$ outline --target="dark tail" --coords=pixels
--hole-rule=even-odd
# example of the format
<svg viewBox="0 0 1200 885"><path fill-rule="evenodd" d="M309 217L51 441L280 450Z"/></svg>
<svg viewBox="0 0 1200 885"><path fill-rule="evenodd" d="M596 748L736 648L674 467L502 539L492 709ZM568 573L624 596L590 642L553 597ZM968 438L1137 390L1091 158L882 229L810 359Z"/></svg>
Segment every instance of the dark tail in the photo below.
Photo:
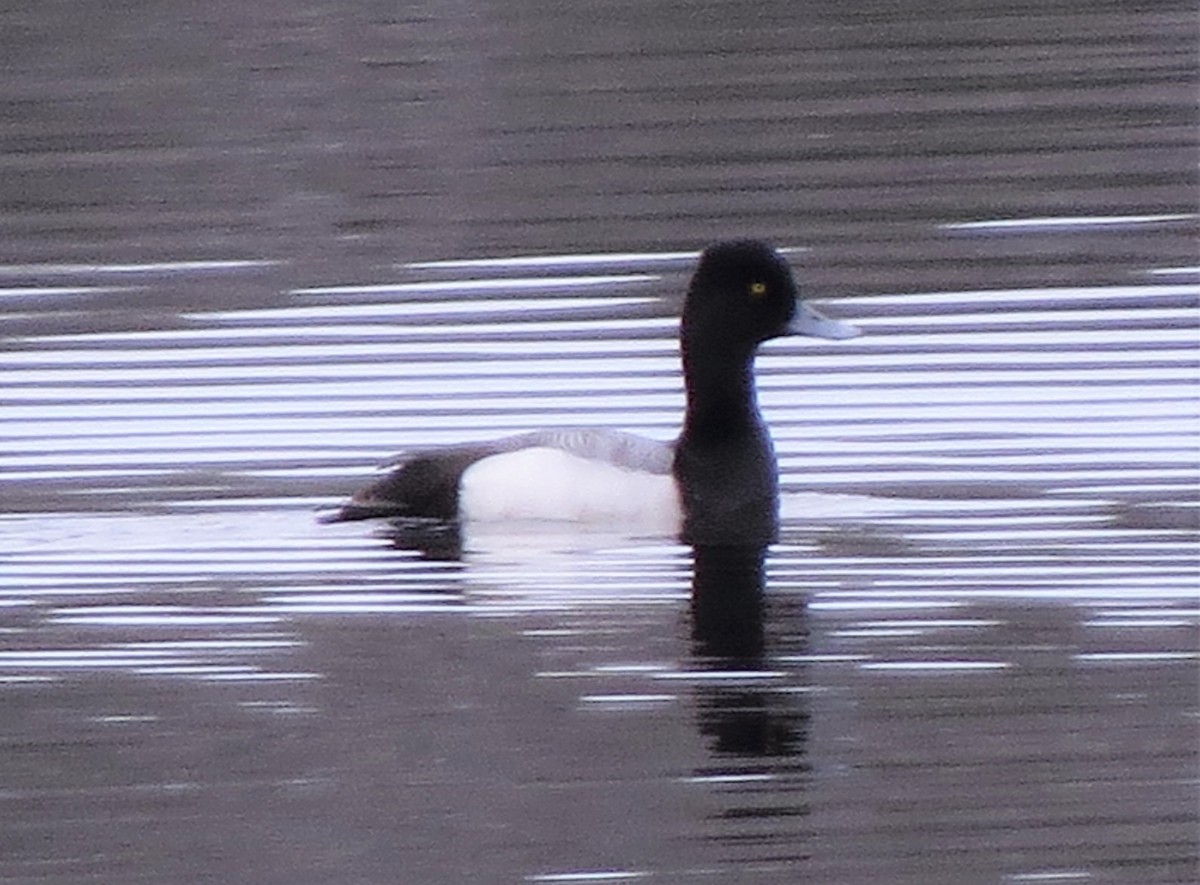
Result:
<svg viewBox="0 0 1200 885"><path fill-rule="evenodd" d="M494 447L485 445L465 445L423 450L406 456L392 472L372 485L359 491L338 510L318 517L321 523L331 523L378 518L410 518L453 521L458 517L459 488L462 475L470 465L494 452Z"/></svg>

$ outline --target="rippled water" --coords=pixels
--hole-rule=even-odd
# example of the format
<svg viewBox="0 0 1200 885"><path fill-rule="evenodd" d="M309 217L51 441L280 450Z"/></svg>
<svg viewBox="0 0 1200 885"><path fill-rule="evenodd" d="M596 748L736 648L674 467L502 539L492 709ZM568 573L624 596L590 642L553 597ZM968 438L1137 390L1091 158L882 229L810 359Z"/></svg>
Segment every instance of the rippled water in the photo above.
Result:
<svg viewBox="0 0 1200 885"><path fill-rule="evenodd" d="M17 511L6 516L0 679L7 708L6 876L18 880L193 876L198 852L239 880L404 881L708 881L736 874L739 881L959 881L965 865L971 881L1185 881L1194 865L1196 729L1195 373L1195 283L842 298L834 307L867 333L851 343L773 343L760 358L762 399L777 440L785 489L783 538L766 561L765 595L720 593L746 579L738 566L700 572L691 551L669 540L560 533L548 527L468 532L462 557L395 548L362 524L318 526L313 511L367 478L369 464L390 449L546 424L613 424L669 439L681 411L673 299L692 256L565 257L527 278L492 265L397 269L397 284L305 288L288 294L289 307L188 313L173 329L25 336L5 353L4 482ZM258 271L224 267L170 269L199 276ZM120 298L111 290L85 289L88 299Z"/></svg>
<svg viewBox="0 0 1200 885"><path fill-rule="evenodd" d="M1198 388L1194 9L1077 2L903 10L892 4L679 4L597 15L574 6L328 8L266 1L242 12L123 9L89 23L52 6L0 12L9 75L0 84L0 510L0 879L6 882L607 882L1184 883L1198 879ZM469 530L461 546L398 547L383 529L315 520L399 449L554 425L610 425L670 440L683 407L675 333L680 296L699 246L725 235L767 235L786 249L811 297L865 331L852 342L773 341L759 357L760 394L781 461L784 532L763 563L646 538L525 526Z"/></svg>
<svg viewBox="0 0 1200 885"><path fill-rule="evenodd" d="M186 313L164 330L24 335L5 354L5 479L13 501L40 510L61 496L64 506L87 508L138 489L137 501L227 498L233 490L311 492L321 481L348 480L390 450L542 425L613 424L665 438L674 436L682 407L674 313L683 275L650 271L683 263L687 258L648 255L624 258L640 272L614 274L563 272L528 278L491 276L293 290L287 307ZM931 293L839 299L836 310L865 329L864 338L842 344L772 343L759 359L761 398L777 440L789 487L923 497L973 486L988 496L1053 493L1120 501L1189 499L1195 476L1196 366L1195 317L1200 287L1191 283ZM96 308L125 296L125 288L48 286L8 290L14 301L67 292Z"/></svg>
<svg viewBox="0 0 1200 885"><path fill-rule="evenodd" d="M699 882L736 873L749 881L784 881L798 873L827 880L952 881L966 866L977 880L1054 874L1089 880L1185 881L1194 860L1195 650L1194 546L1176 532L1118 528L1090 513L1050 513L1036 505L814 502L820 514L789 522L786 540L772 551L762 612L721 612L717 628L693 611L691 554L675 545L541 537L539 546L481 542L465 562L433 561L391 550L351 527L317 528L304 512L277 509L158 517L68 516L8 523L16 588L4 593L9 631L0 667L6 701L7 873L16 878L122 878L148 866L167 878L193 875L195 853L217 852L218 868L247 879L384 880L398 869L422 882L481 878L568 881L576 872Z"/></svg>

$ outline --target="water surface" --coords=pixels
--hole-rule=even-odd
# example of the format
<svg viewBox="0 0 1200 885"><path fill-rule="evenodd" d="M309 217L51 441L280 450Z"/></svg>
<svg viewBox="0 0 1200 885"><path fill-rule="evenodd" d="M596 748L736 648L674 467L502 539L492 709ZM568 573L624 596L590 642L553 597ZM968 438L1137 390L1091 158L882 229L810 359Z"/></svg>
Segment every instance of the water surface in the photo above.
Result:
<svg viewBox="0 0 1200 885"><path fill-rule="evenodd" d="M1182 3L1143 8L1064 2L901 9L893 4L692 3L611 9L445 4L402 11L264 2L243 10L122 9L88 20L48 5L0 13L8 74L0 85L0 503L0 879L13 882L612 882L1183 883L1197 880L1197 317L1194 10ZM780 455L785 530L764 561L692 551L667 538L572 533L545 526L468 530L461 549L397 547L386 531L314 520L399 449L552 426L604 424L670 440L683 410L675 329L681 292L702 244L729 235L767 236L785 249L809 295L866 332L850 342L773 341L759 359L761 399Z"/></svg>

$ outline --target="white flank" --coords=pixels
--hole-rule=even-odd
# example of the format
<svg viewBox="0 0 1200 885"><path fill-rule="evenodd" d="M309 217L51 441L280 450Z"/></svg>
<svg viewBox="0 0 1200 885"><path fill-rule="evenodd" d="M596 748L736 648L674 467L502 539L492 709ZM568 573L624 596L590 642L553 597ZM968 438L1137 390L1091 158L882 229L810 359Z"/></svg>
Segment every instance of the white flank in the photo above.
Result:
<svg viewBox="0 0 1200 885"><path fill-rule="evenodd" d="M535 447L486 458L468 468L461 479L460 514L466 522L535 521L571 522L599 528L620 528L624 531L670 534L678 531L682 521L682 509L673 476L635 471L584 458L551 447Z"/></svg>

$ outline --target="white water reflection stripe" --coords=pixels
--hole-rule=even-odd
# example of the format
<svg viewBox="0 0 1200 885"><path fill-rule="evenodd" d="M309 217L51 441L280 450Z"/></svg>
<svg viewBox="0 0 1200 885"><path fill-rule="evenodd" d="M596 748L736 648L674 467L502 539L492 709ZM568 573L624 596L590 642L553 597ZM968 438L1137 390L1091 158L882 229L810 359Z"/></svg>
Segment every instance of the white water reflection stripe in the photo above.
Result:
<svg viewBox="0 0 1200 885"><path fill-rule="evenodd" d="M315 360L340 360L370 357L396 363L406 358L427 354L444 354L448 351L466 354L509 354L522 357L535 357L549 346L538 336L531 336L526 340L465 340L444 339L411 341L400 335L395 340L368 344L298 344L263 346L232 343L226 347L210 347L190 349L145 349L137 350L85 349L26 351L11 351L0 355L0 367L41 364L99 366L109 364L198 363L245 362L273 359L299 363ZM657 339L623 339L562 340L552 343L557 356L567 352L578 355L595 357L626 353L635 354L673 353L678 351L677 342Z"/></svg>
<svg viewBox="0 0 1200 885"><path fill-rule="evenodd" d="M1140 477L1161 482L1186 482L1197 477L1197 468L1185 466L1193 452L1180 442L1177 448L1151 452L1102 453L1083 455L1050 452L1040 455L1002 456L986 451L940 455L933 446L929 450L897 456L878 456L870 460L873 476L882 483L938 476L947 481L980 479L1002 473L1012 480L1092 483L1109 479L1116 470L1128 481ZM6 480L61 475L97 476L127 465L141 471L156 467L162 470L189 469L227 465L248 466L256 476L290 476L303 469L307 475L320 476L320 472L303 466L317 456L331 458L331 453L301 448L263 450L247 440L244 449L190 450L185 462L178 452L157 452L152 449L121 450L118 446L99 452L64 452L64 447L44 455L19 455L0 459ZM818 476L821 482L836 486L862 475L863 458L852 455L797 455L780 458L780 469L802 481L807 476ZM253 470L254 465L265 465L291 460L295 467ZM364 456L360 451L342 456L348 467ZM346 467L329 471L330 475L344 475Z"/></svg>
<svg viewBox="0 0 1200 885"><path fill-rule="evenodd" d="M373 413L407 414L428 412L428 397L446 397L445 410L496 411L593 409L599 411L619 406L634 410L658 408L677 409L682 405L682 392L676 383L668 382L670 389L656 391L622 386L564 391L564 384L541 389L531 384L519 395L511 394L512 385L478 385L469 390L460 385L424 385L418 388L399 386L395 395L384 397L357 396L347 400L286 398L277 403L250 399L214 400L204 402L203 413L206 420L245 415L295 415L299 409L306 415ZM1076 415L1107 405L1129 406L1130 414L1174 400L1192 404L1194 408L1181 407L1181 411L1195 413L1200 406L1195 384L1163 384L1091 385L1082 390L1072 386L1006 389L944 388L922 392L921 402L880 405L880 393L872 388L815 389L803 394L805 416L818 409L870 407L873 413L945 408L953 415L953 408L989 405L1031 406L1065 402ZM196 418L197 405L189 401L152 400L144 402L117 398L102 400L6 404L5 419L11 421L35 419L81 422L120 416L131 418ZM796 411L791 407L799 395L793 390L768 390L761 395L762 407L781 419ZM461 397L457 403L448 398Z"/></svg>
<svg viewBox="0 0 1200 885"><path fill-rule="evenodd" d="M154 452L169 447L189 463L194 452L241 452L247 460L257 460L263 465L252 470L255 475L290 474L297 468L280 466L285 461L339 460L350 463L381 461L381 443L402 452L406 447L459 442L495 436L497 429L474 429L473 435L465 424L437 429L421 428L400 433L391 430L340 435L331 443L325 431L286 433L287 446L276 443L277 433L264 443L263 433L225 434L218 432L187 434L99 435L101 445L89 451L77 436L68 434L42 439L29 457L63 453L85 457L87 465L98 465L103 453ZM1191 424L1165 429L1170 435L1158 437L1127 436L1117 433L1107 436L1078 437L1070 429L1058 436L1043 435L1000 440L958 441L949 453L945 441L937 439L889 439L887 448L892 459L929 453L941 459L961 457L1007 459L1010 453L1041 452L1033 459L1073 459L1081 449L1083 458L1137 459L1143 454L1152 461L1162 458L1186 465L1196 455ZM789 432L772 434L782 450L781 466L811 464L810 459L838 458L844 463L858 463L879 451L880 441L838 440L838 454L794 452L793 447L816 439L841 438L848 431L839 427L815 429L789 426ZM637 424L623 426L664 442L670 442L669 421L660 426ZM27 464L25 453L14 447L9 453L10 465ZM315 476L335 468L309 467Z"/></svg>
<svg viewBox="0 0 1200 885"><path fill-rule="evenodd" d="M517 321L455 326L442 322L440 315L426 310L394 311L395 316L427 313L431 323L410 325L387 321L388 314L379 313L379 322L354 324L244 325L211 328L31 336L25 341L46 344L103 343L177 347L182 345L212 348L243 347L281 339L291 351L319 338L324 348L365 338L409 342L415 335L452 342L456 335L468 341L483 327L488 336L537 337L550 341L555 336L595 331L597 338L609 338L632 332L659 332L670 338L679 324L674 317L644 317L606 320L600 327L595 320L539 319L531 314ZM1093 320L1123 338L1150 330L1173 329L1194 330L1195 310L1173 308L1087 312L1083 317L1064 318L1061 314L952 315L923 317L905 322L903 335L911 335L912 326L924 326L922 335L968 334L987 326L991 335L1010 325L1030 334L1046 333L1046 324L1057 324L1069 340L1085 332L1079 325ZM871 347L896 345L896 318L859 318L854 323L880 340L866 344Z"/></svg>
<svg viewBox="0 0 1200 885"><path fill-rule="evenodd" d="M929 330L933 334L937 327L950 325L1003 327L1053 323L1061 326L1069 334L1085 323L1101 323L1115 328L1123 323L1156 328L1180 324L1194 329L1196 322L1195 307L1139 308L1113 308L1097 310L1090 309L1069 311L1054 310L1032 311L1010 311L990 313L954 313L903 317L904 326L936 327ZM897 325L902 318L889 316L867 317L854 315L854 323L876 335L879 326Z"/></svg>
<svg viewBox="0 0 1200 885"><path fill-rule="evenodd" d="M406 283L332 286L295 289L290 294L302 296L333 295L396 295L455 292L561 289L613 286L636 283L641 284L658 281L660 277L649 274L624 274L620 275L535 277L522 279L505 278L498 279L437 281Z"/></svg>
<svg viewBox="0 0 1200 885"><path fill-rule="evenodd" d="M980 369L1020 372L1032 362L1030 369L1062 366L1061 371L1085 371L1096 366L1117 371L1127 367L1150 371L1160 365L1191 372L1199 359L1195 348L1155 348L1151 350L1104 350L1093 353L1080 350L1007 351L1002 348L986 351L942 351L829 353L819 346L802 352L775 345L760 355L757 364L764 377L783 372L804 372L801 385L818 376L846 378L867 367L892 373L894 382L902 379L896 372L921 371L936 383L938 375L933 369L942 365L947 383L962 383ZM53 384L110 383L149 387L165 381L209 382L215 379L252 385L265 379L383 379L397 377L399 360L378 359L361 362L351 359L319 362L282 359L277 363L254 362L236 359L214 360L212 365L138 365L134 359L123 365L110 365L104 357L111 351L93 351L90 358L73 360L80 365L18 369L5 365L3 380L8 384ZM408 377L494 375L520 377L522 372L559 373L577 377L638 371L679 373L678 348L665 346L659 354L595 354L603 359L587 361L589 353L575 354L569 358L526 346L509 355L480 353L473 348L453 358L443 354L403 364L403 374ZM37 352L30 352L19 363L38 363ZM81 351L68 351L60 364Z"/></svg>
<svg viewBox="0 0 1200 885"><path fill-rule="evenodd" d="M552 873L536 874L525 877L527 881L538 883L565 883L618 882L635 880L649 877L651 873L642 871L626 871L604 870L599 871Z"/></svg>
<svg viewBox="0 0 1200 885"><path fill-rule="evenodd" d="M435 301L327 305L302 307L250 309L242 311L183 314L184 319L211 321L236 321L240 323L287 320L323 320L322 328L337 328L331 321L343 317L361 319L365 317L387 318L417 314L429 314L437 316L502 312L541 312L555 310L604 307L609 309L656 302L657 298L647 297L609 296L605 297L551 297L535 299L483 298L458 301L439 299ZM289 327L298 332L304 329ZM605 327L612 320L604 320ZM226 327L221 327L226 331L234 331Z"/></svg>
<svg viewBox="0 0 1200 885"><path fill-rule="evenodd" d="M334 346L339 338L351 339L368 338L406 340L417 334L452 341L455 335L467 336L481 328L478 324L451 326L438 321L429 325L407 325L388 323L354 325L254 326L121 332L108 334L96 333L29 337L24 340L34 343L68 344L84 342L124 344L143 343L153 346L191 345L195 342L206 348L245 347L247 341L281 339L288 342L287 347L296 349L309 339L321 339L330 342L322 346ZM595 329L595 320L547 320L529 319L511 323L495 322L486 324L487 334L516 337L534 332L539 336L570 334ZM678 320L662 318L632 318L605 321L603 335L616 336L622 333L653 331L671 332L678 326Z"/></svg>
<svg viewBox="0 0 1200 885"><path fill-rule="evenodd" d="M866 661L858 664L861 669L893 672L964 673L1007 669L1013 666L1010 662L984 661L898 661L894 662Z"/></svg>
<svg viewBox="0 0 1200 885"><path fill-rule="evenodd" d="M551 348L556 359L568 353L577 359L607 358L616 355L665 355L679 352L675 340L626 338L559 339L550 344L543 337L531 333L521 340L423 338L418 340L403 336L371 343L251 345L231 343L227 346L186 349L152 349L134 350L90 349L11 351L0 355L0 368L55 366L89 368L100 366L206 363L246 364L259 361L284 361L294 364L328 361L348 362L370 357L395 363L426 356L447 357L451 352L470 357L509 355L526 359L546 358ZM1090 358L1104 363L1111 350L1187 348L1194 344L1196 331L1182 328L1166 330L1154 329L1073 331L1069 336L1057 331L1009 332L1000 337L993 333L947 332L931 342L929 335L889 335L866 347L847 343L841 363L857 361L865 348L880 351L910 349L918 352L914 360L927 366L934 361L960 361L970 358L962 350L973 349L990 354L994 360L1008 352L1019 362L1031 359L1030 351L1013 351L1014 347L1027 348L1051 360L1063 361L1063 349L1091 351ZM933 343L956 351L937 355L929 350ZM814 350L828 345L813 345Z"/></svg>
<svg viewBox="0 0 1200 885"><path fill-rule="evenodd" d="M0 276L64 275L113 273L118 274L141 273L216 271L263 268L281 265L284 261L265 260L200 260L131 264L72 264L60 263L0 265Z"/></svg>
<svg viewBox="0 0 1200 885"><path fill-rule="evenodd" d="M613 426L670 440L679 430L679 412L638 414L625 408L558 411L534 410L526 404L520 411L468 409L422 415L414 426L411 414L355 415L351 422L343 415L259 417L231 416L217 420L192 420L185 416L158 419L108 418L77 422L64 419L52 425L45 418L0 423L0 440L42 440L65 437L78 440L145 437L149 443L170 445L173 437L226 434L233 445L236 434L270 434L303 440L303 447L335 447L357 438L359 445L378 445L379 434L389 435L392 442L379 456L396 450L405 439L430 444L451 439L438 434L458 433L465 442L543 426L584 427ZM768 409L768 420L777 432L776 441L812 439L834 440L942 434L951 438L931 445L935 449L957 445L956 436L989 433L1030 433L1038 436L1084 434L1121 437L1124 433L1143 434L1151 432L1194 438L1197 418L1193 409L1182 410L1177 401L1160 404L1143 404L1137 409L1069 410L1052 405L1026 408L1008 418L997 417L995 409L984 405L948 411L914 405L910 410L841 410L838 415L800 410L788 414ZM65 451L89 451L83 444L65 447ZM256 443L261 446L271 443L260 436ZM487 415L486 426L480 427L481 415Z"/></svg>
<svg viewBox="0 0 1200 885"><path fill-rule="evenodd" d="M0 287L0 298L17 298L72 295L93 295L111 293L123 291L131 291L131 287L107 287L101 286L79 287Z"/></svg>
<svg viewBox="0 0 1200 885"><path fill-rule="evenodd" d="M1106 216L1046 217L1019 219L1004 219L942 224L938 226L943 230L984 231L990 230L1003 231L1021 231L1051 229L1083 229L1097 227L1149 225L1171 223L1200 219L1200 215L1189 213Z"/></svg>
<svg viewBox="0 0 1200 885"><path fill-rule="evenodd" d="M617 264L640 264L690 262L700 257L698 251L677 252L605 253L518 256L482 259L462 259L418 262L407 263L402 266L408 269L431 270L451 270L572 267ZM780 251L802 251L794 248Z"/></svg>
<svg viewBox="0 0 1200 885"><path fill-rule="evenodd" d="M1200 659L1200 653L1192 652L1108 652L1104 653L1078 653L1073 656L1076 660L1084 662L1127 663L1137 664L1151 662L1163 662Z"/></svg>
<svg viewBox="0 0 1200 885"><path fill-rule="evenodd" d="M467 363L459 362L407 365L402 377L370 377L331 381L322 375L285 381L259 379L199 384L167 383L194 380L191 372L179 372L172 378L157 370L149 370L164 383L135 386L113 384L84 387L70 383L71 370L6 374L3 400L52 402L263 399L270 401L284 400L333 399L347 402L368 395L388 397L395 401L408 393L428 391L428 377L438 378L439 390L467 393L479 391L481 380L495 389L518 388L525 390L579 390L581 385L577 363L539 371L507 363ZM850 389L911 390L926 386L947 389L970 390L1002 385L1041 387L1057 384L1076 390L1098 383L1148 386L1166 383L1196 383L1200 375L1197 368L1178 366L1155 368L1127 367L1081 367L975 370L966 379L943 372L912 370L899 377L893 372L803 372L802 367L764 358L759 368L758 391L784 390L795 393L798 383L806 390L836 387ZM651 385L679 390L683 382L675 360L669 358L615 359L613 365L588 371L588 390L635 390Z"/></svg>
<svg viewBox="0 0 1200 885"><path fill-rule="evenodd" d="M1183 276L1200 275L1200 266L1185 266L1183 267L1176 267L1156 268L1148 270L1147 273L1154 276Z"/></svg>
<svg viewBox="0 0 1200 885"><path fill-rule="evenodd" d="M184 557L154 561L146 560L131 564L127 557L119 556L107 560L96 554L86 565L86 582L112 575L124 575L133 580L179 574L182 580L206 582L216 575L233 574L248 577L256 573L254 566L260 567L262 574L309 573L315 568L312 559L253 557L246 558L202 557ZM57 576L71 577L79 574L81 563L69 559L50 562L8 565L5 573L16 581ZM376 556L332 558L321 564L321 570L335 572L340 568L352 568L359 576L372 571L394 576L398 568L394 561ZM206 574L193 575L192 570L201 563Z"/></svg>
<svg viewBox="0 0 1200 885"><path fill-rule="evenodd" d="M1200 283L1174 284L1124 285L1087 287L1058 287L984 290L960 290L937 292L863 296L837 300L838 305L855 306L869 313L872 306L906 307L917 306L941 306L950 312L993 303L1034 302L1045 306L1076 301L1094 301L1133 300L1200 295Z"/></svg>

